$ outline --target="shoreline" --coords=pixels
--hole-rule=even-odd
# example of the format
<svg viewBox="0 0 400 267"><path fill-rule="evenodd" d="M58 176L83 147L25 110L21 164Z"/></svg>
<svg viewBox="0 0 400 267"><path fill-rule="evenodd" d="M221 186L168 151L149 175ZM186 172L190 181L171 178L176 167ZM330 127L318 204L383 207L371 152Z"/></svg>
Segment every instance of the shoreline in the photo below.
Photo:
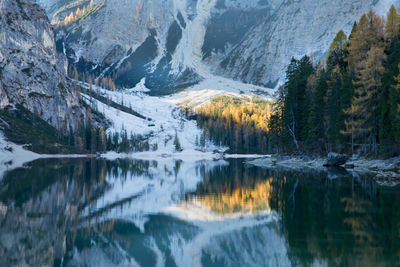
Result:
<svg viewBox="0 0 400 267"><path fill-rule="evenodd" d="M324 167L327 158L319 156L291 156L269 155L247 154L227 154L222 151L217 151L185 150L181 152L165 151L155 151L131 153L118 153L113 151L100 154L38 154L24 149L23 146L5 141L0 135L0 142L2 145L0 148L0 181L5 172L22 167L27 163L40 159L75 158L100 158L108 160L123 159L121 158L141 160L159 160L168 159L184 161L210 161L234 159L244 159L247 164L264 168L270 168L297 171L315 171L328 172L336 167ZM400 157L396 157L387 159L375 159L353 156L341 167L335 169L352 176L367 175L373 178L378 184L393 187L400 184Z"/></svg>
<svg viewBox="0 0 400 267"><path fill-rule="evenodd" d="M327 159L326 157L292 156L281 156L273 155L271 156L247 161L246 164L264 168L278 168L295 171L312 171L329 172L333 170L341 171L343 174L340 176L344 177L347 175L353 176L368 175L380 185L385 186L394 187L400 184L400 157L396 157L387 159L370 159L362 157L354 156L349 159L345 165L336 167L328 167L324 166Z"/></svg>

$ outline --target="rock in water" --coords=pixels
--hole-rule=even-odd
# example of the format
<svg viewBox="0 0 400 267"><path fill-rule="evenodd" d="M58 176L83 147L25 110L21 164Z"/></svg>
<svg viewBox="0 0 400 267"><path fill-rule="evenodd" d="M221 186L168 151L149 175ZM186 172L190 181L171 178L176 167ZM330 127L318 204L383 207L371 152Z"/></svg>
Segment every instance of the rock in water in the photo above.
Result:
<svg viewBox="0 0 400 267"><path fill-rule="evenodd" d="M344 165L349 160L349 156L345 155L343 155L335 153L329 153L328 155L327 162L323 165L327 167L340 166Z"/></svg>

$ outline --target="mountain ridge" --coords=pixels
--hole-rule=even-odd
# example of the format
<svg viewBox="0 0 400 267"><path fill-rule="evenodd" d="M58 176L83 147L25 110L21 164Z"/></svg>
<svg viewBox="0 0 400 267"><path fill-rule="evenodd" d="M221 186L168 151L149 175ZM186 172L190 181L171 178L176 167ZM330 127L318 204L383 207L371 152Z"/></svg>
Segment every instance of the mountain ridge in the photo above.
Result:
<svg viewBox="0 0 400 267"><path fill-rule="evenodd" d="M390 4L399 4L399 0L357 0L347 1L341 0L316 2L309 0L294 1L282 0L249 0L245 1L223 0L187 0L183 1L171 0L164 1L152 0L145 1L107 0L103 6L93 14L81 19L78 26L61 27L57 32L57 40L64 43L65 51L71 63L81 67L80 72L88 71L97 77L109 76L116 80L117 86L130 88L139 83L142 78L146 78L146 86L158 93L170 93L175 91L166 89L180 89L199 82L210 74L220 75L247 83L275 88L284 82L285 69L292 56L300 57L306 54L314 54L316 61L325 56L331 41L339 30L344 30L348 35L354 23L364 13L372 8L382 15L387 11ZM54 13L54 6L65 7L66 2L62 0L37 0L47 9L50 16ZM63 20L70 10L62 16L53 18L53 24ZM95 6L103 1L95 0ZM90 64L82 64L83 59Z"/></svg>

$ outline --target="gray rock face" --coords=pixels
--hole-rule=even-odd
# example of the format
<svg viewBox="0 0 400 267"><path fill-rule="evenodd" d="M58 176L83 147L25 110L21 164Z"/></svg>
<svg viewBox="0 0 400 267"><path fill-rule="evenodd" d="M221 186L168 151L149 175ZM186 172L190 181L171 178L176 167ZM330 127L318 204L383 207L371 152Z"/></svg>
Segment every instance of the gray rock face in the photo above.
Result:
<svg viewBox="0 0 400 267"><path fill-rule="evenodd" d="M78 94L74 92L72 84L66 78L66 60L57 54L54 39L54 33L45 12L32 0L0 0L0 108L12 105L20 104L46 121L53 126L60 130L73 129L77 122L83 121L84 113L79 101Z"/></svg>
<svg viewBox="0 0 400 267"><path fill-rule="evenodd" d="M55 12L65 5L73 1L69 0L37 0L37 3L44 8L49 16L50 17L52 17L54 13Z"/></svg>
<svg viewBox="0 0 400 267"><path fill-rule="evenodd" d="M250 83L262 84L273 87L277 84L282 84L286 67L290 61L291 57L299 58L307 54L314 55L317 60L326 54L333 39L338 31L343 30L349 35L355 21L358 21L362 14L367 12L372 8L382 15L386 14L391 4L398 4L398 0L322 0L318 1L312 0L285 0L273 15L251 30L239 45L234 48L223 60L219 70L221 74Z"/></svg>
<svg viewBox="0 0 400 267"><path fill-rule="evenodd" d="M269 15L271 10L276 7L279 0L266 1L252 0L239 1L233 0L164 0L94 0L95 10L83 20L57 29L57 42L64 44L64 51L72 63L82 66L83 61L90 63L80 71L90 71L97 76L112 76L118 85L126 87L133 87L145 76L147 85L152 89L156 88L181 87L194 83L206 76L209 71L204 69L203 58L215 63L214 53L226 53L230 48L239 43L243 35L262 18ZM66 8L62 5L60 0L38 0L46 9L54 24L61 21L78 7ZM58 6L62 12L54 12L53 6ZM237 20L238 15L246 20L241 22ZM236 19L236 23L232 24L232 19Z"/></svg>
<svg viewBox="0 0 400 267"><path fill-rule="evenodd" d="M9 101L7 95L6 96L4 89L3 91L3 87L1 81L0 82L0 109L2 109L7 106L9 105Z"/></svg>
<svg viewBox="0 0 400 267"><path fill-rule="evenodd" d="M262 0L164 0L95 0L95 4L101 7L80 22L58 32L57 39L65 44L65 52L72 62L76 62L85 57L91 64L86 70L95 70L96 75L119 76L116 82L127 87L133 86L146 76L147 84L153 86L165 82L162 86L189 84L208 77L209 72L250 83L273 87L283 83L285 70L292 56L300 57L306 54L313 54L316 60L325 55L336 33L342 29L348 34L351 30L354 22L359 20L360 16L372 8L382 15L387 12L391 4L399 4L400 0ZM73 0L36 0L46 8L53 22L60 21L74 9L67 9L53 17L55 7L61 8Z"/></svg>

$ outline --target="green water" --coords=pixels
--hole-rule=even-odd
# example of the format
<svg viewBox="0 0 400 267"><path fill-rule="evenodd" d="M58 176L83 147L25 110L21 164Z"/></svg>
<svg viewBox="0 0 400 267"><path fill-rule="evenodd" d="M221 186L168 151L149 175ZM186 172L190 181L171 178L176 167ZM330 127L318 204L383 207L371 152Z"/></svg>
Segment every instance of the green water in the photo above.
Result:
<svg viewBox="0 0 400 267"><path fill-rule="evenodd" d="M23 168L9 171L0 182L0 266L42 266L46 265L63 266L397 266L400 262L400 188L381 187L367 177L356 177L342 170L331 170L327 172L301 172L253 167L239 160L200 162L185 162L166 159L159 161L141 161L125 160L111 161L91 159L36 160Z"/></svg>

